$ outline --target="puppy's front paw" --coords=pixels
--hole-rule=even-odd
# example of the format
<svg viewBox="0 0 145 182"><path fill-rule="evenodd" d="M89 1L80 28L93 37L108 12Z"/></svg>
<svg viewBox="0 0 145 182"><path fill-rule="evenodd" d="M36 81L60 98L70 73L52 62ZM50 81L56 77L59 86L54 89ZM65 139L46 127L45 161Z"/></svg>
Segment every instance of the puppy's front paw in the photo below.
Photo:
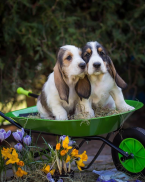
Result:
<svg viewBox="0 0 145 182"><path fill-rule="evenodd" d="M119 110L126 112L124 111L130 111L135 109L135 108L127 104L126 104L123 106L119 107Z"/></svg>
<svg viewBox="0 0 145 182"><path fill-rule="evenodd" d="M61 114L58 115L54 118L57 120L68 120L68 119L67 115Z"/></svg>
<svg viewBox="0 0 145 182"><path fill-rule="evenodd" d="M95 114L93 109L90 109L87 114L87 119L94 118L95 118Z"/></svg>
<svg viewBox="0 0 145 182"><path fill-rule="evenodd" d="M129 111L136 109L135 108L129 105L126 105L126 110Z"/></svg>

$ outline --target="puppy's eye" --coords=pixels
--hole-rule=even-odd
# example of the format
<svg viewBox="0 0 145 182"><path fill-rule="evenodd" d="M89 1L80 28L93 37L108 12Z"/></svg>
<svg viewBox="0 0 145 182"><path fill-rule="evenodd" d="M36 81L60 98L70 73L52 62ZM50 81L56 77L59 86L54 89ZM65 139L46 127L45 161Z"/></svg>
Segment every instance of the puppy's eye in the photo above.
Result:
<svg viewBox="0 0 145 182"><path fill-rule="evenodd" d="M101 50L100 55L104 55L104 52L102 51Z"/></svg>
<svg viewBox="0 0 145 182"><path fill-rule="evenodd" d="M66 59L70 61L70 60L73 58L69 55Z"/></svg>

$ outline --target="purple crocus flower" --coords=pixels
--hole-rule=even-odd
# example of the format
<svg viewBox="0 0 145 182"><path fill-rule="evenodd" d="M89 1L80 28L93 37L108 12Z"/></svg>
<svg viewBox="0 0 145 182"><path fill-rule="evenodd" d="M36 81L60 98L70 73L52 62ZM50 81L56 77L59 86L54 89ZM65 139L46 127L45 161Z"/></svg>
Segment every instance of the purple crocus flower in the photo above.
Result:
<svg viewBox="0 0 145 182"><path fill-rule="evenodd" d="M17 143L14 147L17 151L22 151L23 147L21 143Z"/></svg>
<svg viewBox="0 0 145 182"><path fill-rule="evenodd" d="M0 143L4 140L8 138L11 134L11 133L10 129L7 133L4 129L0 129Z"/></svg>
<svg viewBox="0 0 145 182"><path fill-rule="evenodd" d="M72 140L71 139L69 136L69 144L67 145L71 146L75 144L76 142ZM66 135L63 135L59 138L59 142L63 141L64 139L65 141Z"/></svg>
<svg viewBox="0 0 145 182"><path fill-rule="evenodd" d="M62 181L64 180L60 179L56 182L64 182Z"/></svg>
<svg viewBox="0 0 145 182"><path fill-rule="evenodd" d="M51 182L55 182L55 181L52 177L50 181Z"/></svg>
<svg viewBox="0 0 145 182"><path fill-rule="evenodd" d="M22 143L24 134L24 129L22 128L21 130L17 130L17 132L13 132L12 134L15 139L16 141L17 139L17 141Z"/></svg>
<svg viewBox="0 0 145 182"><path fill-rule="evenodd" d="M66 136L67 135L62 135L61 137L60 135L59 142L60 142L64 140L65 140Z"/></svg>
<svg viewBox="0 0 145 182"><path fill-rule="evenodd" d="M112 179L105 181L107 180L103 180L99 178L98 178L96 182L118 182L116 180Z"/></svg>
<svg viewBox="0 0 145 182"><path fill-rule="evenodd" d="M76 142L77 141L69 140L69 144L67 145L71 146L75 144Z"/></svg>
<svg viewBox="0 0 145 182"><path fill-rule="evenodd" d="M28 135L23 138L23 142L27 145L30 145L31 143L31 137Z"/></svg>
<svg viewBox="0 0 145 182"><path fill-rule="evenodd" d="M55 182L50 173L47 174L47 180L48 178L49 182Z"/></svg>

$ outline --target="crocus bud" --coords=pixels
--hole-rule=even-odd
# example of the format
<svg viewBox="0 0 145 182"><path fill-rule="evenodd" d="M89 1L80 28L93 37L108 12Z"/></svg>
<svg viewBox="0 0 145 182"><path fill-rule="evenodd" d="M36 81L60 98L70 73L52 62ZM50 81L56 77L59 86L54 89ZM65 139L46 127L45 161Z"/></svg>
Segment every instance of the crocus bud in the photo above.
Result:
<svg viewBox="0 0 145 182"><path fill-rule="evenodd" d="M30 145L31 143L31 137L28 135L23 138L23 142L27 145Z"/></svg>
<svg viewBox="0 0 145 182"><path fill-rule="evenodd" d="M15 139L16 141L17 139L17 141L22 143L24 134L24 129L22 128L21 130L17 130L17 132L13 132L12 134Z"/></svg>
<svg viewBox="0 0 145 182"><path fill-rule="evenodd" d="M23 147L21 143L17 143L14 147L17 151L22 151Z"/></svg>
<svg viewBox="0 0 145 182"><path fill-rule="evenodd" d="M4 129L0 129L0 143L4 140L8 138L11 134L11 133L10 129L7 133Z"/></svg>

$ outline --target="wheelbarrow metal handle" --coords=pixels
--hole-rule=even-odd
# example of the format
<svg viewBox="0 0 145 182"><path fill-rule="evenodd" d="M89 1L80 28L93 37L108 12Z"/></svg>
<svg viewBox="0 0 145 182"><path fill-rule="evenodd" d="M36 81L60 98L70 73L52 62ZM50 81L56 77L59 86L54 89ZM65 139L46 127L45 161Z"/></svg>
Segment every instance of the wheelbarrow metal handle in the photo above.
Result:
<svg viewBox="0 0 145 182"><path fill-rule="evenodd" d="M21 87L20 86L17 90L18 95L19 94L22 94L28 96L35 97L33 98L38 98L39 95L37 95L24 89Z"/></svg>
<svg viewBox="0 0 145 182"><path fill-rule="evenodd" d="M12 124L21 129L23 127L21 125L17 123L12 119L11 118L4 115L5 114L0 111L0 116L7 120L8 121Z"/></svg>
<svg viewBox="0 0 145 182"><path fill-rule="evenodd" d="M5 119L18 128L21 129L23 128L20 124L15 122L14 120L9 117L5 116L5 114L0 111L0 116L4 118ZM49 134L44 132L38 131L27 129L24 128L24 130L27 134L32 133L36 133ZM57 136L58 135L52 134L53 135Z"/></svg>

